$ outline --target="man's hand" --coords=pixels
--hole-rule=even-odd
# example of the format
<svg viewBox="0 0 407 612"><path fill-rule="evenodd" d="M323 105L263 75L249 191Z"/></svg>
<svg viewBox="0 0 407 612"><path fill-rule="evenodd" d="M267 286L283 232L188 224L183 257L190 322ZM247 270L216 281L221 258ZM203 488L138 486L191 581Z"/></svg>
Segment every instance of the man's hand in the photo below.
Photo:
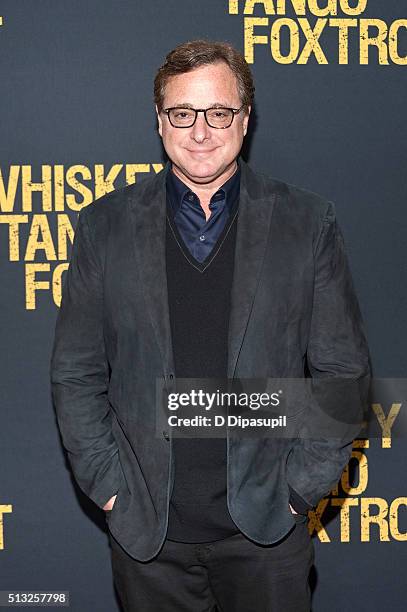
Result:
<svg viewBox="0 0 407 612"><path fill-rule="evenodd" d="M109 499L107 503L103 506L103 510L106 511L111 511L112 509L117 496L118 495L115 495Z"/></svg>
<svg viewBox="0 0 407 612"><path fill-rule="evenodd" d="M289 503L289 505L290 509L293 514L298 514L293 508Z"/></svg>

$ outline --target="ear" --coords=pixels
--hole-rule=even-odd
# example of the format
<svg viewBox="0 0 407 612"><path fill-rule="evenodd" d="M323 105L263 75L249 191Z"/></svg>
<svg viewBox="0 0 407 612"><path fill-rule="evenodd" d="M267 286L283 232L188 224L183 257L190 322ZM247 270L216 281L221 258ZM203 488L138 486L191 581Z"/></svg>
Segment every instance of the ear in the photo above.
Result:
<svg viewBox="0 0 407 612"><path fill-rule="evenodd" d="M248 106L248 108L244 116L243 121L243 132L244 136L246 135L248 127L249 118L251 110L251 106Z"/></svg>
<svg viewBox="0 0 407 612"><path fill-rule="evenodd" d="M161 137L162 137L162 118L158 110L157 104L156 106L155 104L155 109L157 117L158 123L158 131Z"/></svg>

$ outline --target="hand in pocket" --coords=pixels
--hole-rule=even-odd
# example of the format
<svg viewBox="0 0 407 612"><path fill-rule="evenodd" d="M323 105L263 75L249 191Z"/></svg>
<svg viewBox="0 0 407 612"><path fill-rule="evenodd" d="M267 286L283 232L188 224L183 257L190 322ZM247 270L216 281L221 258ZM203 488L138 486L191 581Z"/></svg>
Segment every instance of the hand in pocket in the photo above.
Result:
<svg viewBox="0 0 407 612"><path fill-rule="evenodd" d="M117 495L113 495L103 507L103 510L106 511L111 511L115 502Z"/></svg>

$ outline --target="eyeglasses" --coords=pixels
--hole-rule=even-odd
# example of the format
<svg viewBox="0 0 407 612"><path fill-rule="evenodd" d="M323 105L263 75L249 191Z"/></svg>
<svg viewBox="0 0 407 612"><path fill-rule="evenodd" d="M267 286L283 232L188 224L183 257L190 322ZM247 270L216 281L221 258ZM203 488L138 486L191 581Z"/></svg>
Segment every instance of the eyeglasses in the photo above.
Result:
<svg viewBox="0 0 407 612"><path fill-rule="evenodd" d="M167 114L169 121L172 126L178 128L191 128L195 123L199 112L203 112L207 125L213 128L222 129L230 127L233 121L235 115L239 113L244 107L243 105L238 109L219 107L213 107L206 109L197 109L178 107L163 109L163 112Z"/></svg>

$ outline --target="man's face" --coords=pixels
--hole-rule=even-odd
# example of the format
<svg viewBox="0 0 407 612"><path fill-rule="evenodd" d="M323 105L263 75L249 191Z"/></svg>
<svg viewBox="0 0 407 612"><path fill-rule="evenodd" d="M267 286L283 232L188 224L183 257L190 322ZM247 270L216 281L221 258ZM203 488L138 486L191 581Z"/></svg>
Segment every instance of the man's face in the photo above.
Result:
<svg viewBox="0 0 407 612"><path fill-rule="evenodd" d="M205 185L215 182L221 177L228 174L235 166L235 160L239 154L247 127L250 110L246 115L243 110L235 116L230 128L220 129L209 127L202 112L198 114L195 124L189 128L174 128L165 113L159 114L156 107L159 126L159 133L162 138L165 150L180 178L185 178L194 183ZM163 108L189 105L196 109L204 109L217 105L237 109L241 107L236 77L224 62L199 67L187 73L171 77L166 86Z"/></svg>

